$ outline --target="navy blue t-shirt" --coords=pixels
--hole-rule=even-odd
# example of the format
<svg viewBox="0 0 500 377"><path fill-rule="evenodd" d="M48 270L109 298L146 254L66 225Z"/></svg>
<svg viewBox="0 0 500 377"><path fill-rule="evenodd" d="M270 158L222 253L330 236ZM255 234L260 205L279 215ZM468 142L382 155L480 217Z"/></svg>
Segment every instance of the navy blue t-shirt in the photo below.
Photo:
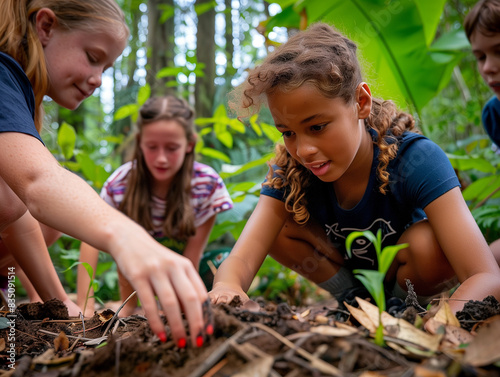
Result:
<svg viewBox="0 0 500 377"><path fill-rule="evenodd" d="M345 247L345 239L351 232L369 230L376 236L378 229L382 229L382 247L395 245L407 227L418 221L426 218L424 208L435 199L455 187L460 186L459 181L447 157L438 145L421 135L406 131L399 139L398 155L390 163L387 170L390 175L387 193L382 195L379 190L380 184L376 172L378 164L378 148L375 144L370 178L364 195L356 206L347 210L338 205L332 183L324 182L312 175L310 186L306 188L307 207L311 216L323 226L326 233L337 249L344 255L346 267L350 269L377 269L376 251L370 241L363 237L356 239L351 248L353 257L348 259ZM263 186L260 193L284 201L284 191Z"/></svg>
<svg viewBox="0 0 500 377"><path fill-rule="evenodd" d="M29 80L22 68L15 60L5 53L0 52L0 132L18 132L31 135L42 141L34 123L35 105L35 100L33 90Z"/></svg>
<svg viewBox="0 0 500 377"><path fill-rule="evenodd" d="M494 143L500 148L500 100L495 96L488 101L484 107L482 111L482 119L483 125L486 131Z"/></svg>

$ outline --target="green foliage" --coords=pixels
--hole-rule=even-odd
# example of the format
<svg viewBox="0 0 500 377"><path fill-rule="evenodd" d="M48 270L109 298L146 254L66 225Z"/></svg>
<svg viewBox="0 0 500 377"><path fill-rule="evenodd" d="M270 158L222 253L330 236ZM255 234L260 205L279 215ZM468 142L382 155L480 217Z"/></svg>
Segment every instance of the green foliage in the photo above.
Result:
<svg viewBox="0 0 500 377"><path fill-rule="evenodd" d="M279 14L269 21L267 27L285 26L299 28L300 18L292 13L305 15L308 24L321 21L333 24L358 44L365 70L375 96L393 100L403 107L410 106L417 111L421 111L426 104L443 89L450 79L453 68L462 56L462 51L469 45L462 30L453 30L436 39L437 29L443 9L446 0L431 0L397 1L392 2L364 0L349 1L335 0L325 4L323 0L298 1L292 3L288 0L275 2L283 5L286 18Z"/></svg>
<svg viewBox="0 0 500 377"><path fill-rule="evenodd" d="M308 299L316 301L322 297L318 290L317 285L304 278L295 272L283 266L272 258L267 256L247 294L252 298L262 297L268 300L288 303L290 305L301 305Z"/></svg>
<svg viewBox="0 0 500 377"><path fill-rule="evenodd" d="M384 287L384 278L395 257L399 250L404 249L410 245L404 244L382 247L382 231L379 229L376 236L370 231L359 231L351 232L346 239L346 249L349 257L352 257L351 247L354 240L359 237L366 237L375 247L378 264L378 269L374 270L356 269L352 271L367 289L374 299L378 307L380 318L375 338L375 342L380 345L384 345L383 334L383 327L381 319L381 315L386 306Z"/></svg>

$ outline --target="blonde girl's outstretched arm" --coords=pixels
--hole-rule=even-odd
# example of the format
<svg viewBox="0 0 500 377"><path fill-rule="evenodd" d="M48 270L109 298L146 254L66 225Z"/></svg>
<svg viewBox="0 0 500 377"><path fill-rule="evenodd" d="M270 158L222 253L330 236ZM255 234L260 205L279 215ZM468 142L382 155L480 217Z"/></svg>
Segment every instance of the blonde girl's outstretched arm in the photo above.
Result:
<svg viewBox="0 0 500 377"><path fill-rule="evenodd" d="M500 300L500 270L488 245L467 206L458 187L456 187L430 203L425 209L430 224L443 251L451 265L461 284L452 296L450 302L451 308L455 311L461 310L465 302L469 300L483 300L487 295L492 295Z"/></svg>
<svg viewBox="0 0 500 377"><path fill-rule="evenodd" d="M98 262L99 250L84 242L82 242L80 248L80 254L79 263L77 270L77 305L83 309L85 317L90 317L93 315L95 306L95 300L92 296L94 295L94 291L92 287L89 288L91 278L86 268L82 263L87 263L92 268L93 274L92 279L94 279Z"/></svg>
<svg viewBox="0 0 500 377"><path fill-rule="evenodd" d="M186 335L181 316L181 306L185 311L190 328L191 340L195 345L197 336L205 331L202 313L202 304L207 298L206 290L196 270L188 259L169 251L158 243L140 226L104 202L94 190L79 177L61 167L47 149L34 137L20 133L1 133L0 138L0 175L23 202L37 220L111 254L124 274L136 289L152 329L162 339L166 338L164 326L159 314L155 298L156 294L165 313L175 340L185 339Z"/></svg>
<svg viewBox="0 0 500 377"><path fill-rule="evenodd" d="M216 215L214 215L209 218L202 224L196 228L196 232L194 236L190 237L186 245L183 255L191 261L196 269L199 270L199 266L202 254L206 246L212 229L215 223Z"/></svg>
<svg viewBox="0 0 500 377"><path fill-rule="evenodd" d="M8 249L14 259L21 268L28 281L23 277L24 282L30 284L43 301L47 301L56 297L66 304L70 316L78 316L81 309L69 299L54 268L46 244L39 222L31 216L30 212L26 211L24 215L1 232L2 242L4 246Z"/></svg>
<svg viewBox="0 0 500 377"><path fill-rule="evenodd" d="M214 287L209 295L213 303L230 303L235 296L239 295L243 302L249 299L246 293L249 288L252 281L263 262L276 238L281 230L289 214L286 210L284 203L277 199L265 195L261 195L255 209L249 219L234 247L227 259L220 266L215 276L214 283Z"/></svg>

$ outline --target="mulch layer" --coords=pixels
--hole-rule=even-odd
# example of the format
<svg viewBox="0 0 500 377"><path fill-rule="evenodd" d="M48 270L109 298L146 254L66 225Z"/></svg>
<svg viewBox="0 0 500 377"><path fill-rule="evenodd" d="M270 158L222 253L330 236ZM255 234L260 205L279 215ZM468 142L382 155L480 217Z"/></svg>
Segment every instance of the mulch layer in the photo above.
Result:
<svg viewBox="0 0 500 377"><path fill-rule="evenodd" d="M258 300L241 305L237 299L230 305L211 306L215 333L200 348L189 346L180 350L172 340L162 343L151 331L144 317L136 315L119 319L112 310L104 310L87 319L68 318L66 307L57 300L41 303L19 305L14 312L0 312L0 376L98 376L103 377L128 376L215 377L232 376L311 377L332 376L418 376L422 377L469 376L500 376L500 304L491 296L482 301L471 301L455 316L451 315L444 300L435 309L425 313L418 313L411 305L399 313L384 313L383 317L385 345L375 345L374 335L378 318L378 309L365 300L357 299L341 309L336 301L329 300L307 307L297 307Z"/></svg>

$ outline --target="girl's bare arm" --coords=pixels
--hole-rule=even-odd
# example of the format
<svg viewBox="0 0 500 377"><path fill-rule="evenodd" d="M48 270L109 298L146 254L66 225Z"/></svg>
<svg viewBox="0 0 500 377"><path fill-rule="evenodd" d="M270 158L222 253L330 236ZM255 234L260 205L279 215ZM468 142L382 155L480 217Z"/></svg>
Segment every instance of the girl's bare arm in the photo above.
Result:
<svg viewBox="0 0 500 377"><path fill-rule="evenodd" d="M191 261L196 269L198 270L201 257L206 246L211 232L215 223L216 217L215 214L197 228L195 235L190 238L187 243L183 255Z"/></svg>
<svg viewBox="0 0 500 377"><path fill-rule="evenodd" d="M483 300L488 294L500 299L500 270L488 245L467 206L458 187L444 194L428 205L425 209L427 216L442 249L455 272L461 284L452 297L450 304L454 311L460 310L467 300Z"/></svg>
<svg viewBox="0 0 500 377"><path fill-rule="evenodd" d="M125 275L132 283L137 291L153 331L163 336L165 330L159 314L155 298L156 293L168 319L175 340L186 337L181 315L181 305L184 309L190 326L192 342L196 344L196 336L204 330L201 304L207 297L206 290L196 270L188 259L169 251L158 243L140 226L104 202L94 190L79 177L61 167L47 149L34 137L20 133L1 133L0 138L0 175L27 207L36 219L50 226L111 254Z"/></svg>
<svg viewBox="0 0 500 377"><path fill-rule="evenodd" d="M269 196L261 195L257 205L229 256L221 265L215 276L213 289L209 294L213 303L230 302L235 295L240 295L243 301L247 298L246 292L268 253L270 248L283 226L288 215L283 202Z"/></svg>

